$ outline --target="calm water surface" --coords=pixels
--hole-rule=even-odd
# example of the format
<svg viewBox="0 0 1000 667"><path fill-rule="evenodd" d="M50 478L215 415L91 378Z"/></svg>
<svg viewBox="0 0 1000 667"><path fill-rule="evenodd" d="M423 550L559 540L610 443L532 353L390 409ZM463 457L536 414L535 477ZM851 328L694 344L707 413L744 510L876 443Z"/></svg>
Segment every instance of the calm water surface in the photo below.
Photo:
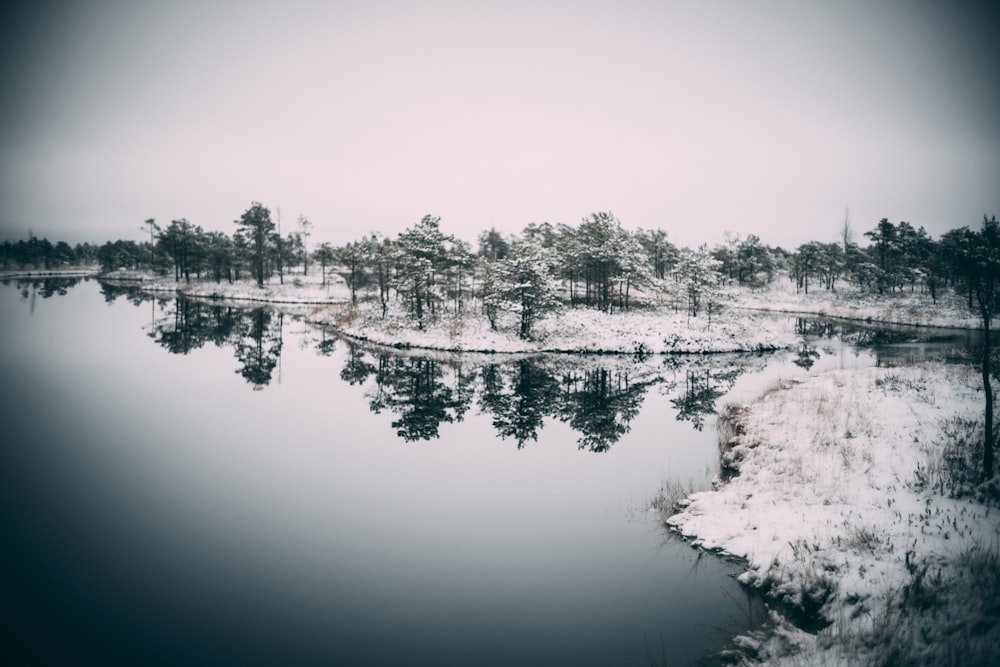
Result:
<svg viewBox="0 0 1000 667"><path fill-rule="evenodd" d="M899 342L861 349L818 325L789 320L804 336L800 350L763 357L654 358L405 354L355 346L279 313L173 300L146 301L92 281L0 285L0 368L3 374L2 516L5 534L3 609L12 649L33 652L33 662L167 664L520 665L634 665L695 663L735 633L760 622L760 606L732 580L737 567L700 553L665 533L648 504L665 482L706 487L718 465L713 413L726 400L750 398L777 378L886 361Z"/></svg>

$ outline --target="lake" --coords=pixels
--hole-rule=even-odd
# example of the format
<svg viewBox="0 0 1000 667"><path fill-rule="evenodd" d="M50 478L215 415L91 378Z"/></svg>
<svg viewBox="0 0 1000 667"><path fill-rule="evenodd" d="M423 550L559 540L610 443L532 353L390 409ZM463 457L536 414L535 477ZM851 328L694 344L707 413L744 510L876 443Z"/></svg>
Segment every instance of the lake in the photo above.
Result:
<svg viewBox="0 0 1000 667"><path fill-rule="evenodd" d="M830 369L947 356L966 334L940 331L928 342L905 330L874 330L785 317L803 338L800 349L771 355L660 357L557 355L511 356L405 352L354 344L275 310L144 296L92 280L7 281L0 288L0 366L3 372L3 606L10 647L30 652L31 663L441 665L619 665L690 664L723 647L729 636L760 624L763 606L733 580L740 566L699 552L666 532L650 504L663 487L706 488L719 468L714 413L728 401L749 399L777 380Z"/></svg>

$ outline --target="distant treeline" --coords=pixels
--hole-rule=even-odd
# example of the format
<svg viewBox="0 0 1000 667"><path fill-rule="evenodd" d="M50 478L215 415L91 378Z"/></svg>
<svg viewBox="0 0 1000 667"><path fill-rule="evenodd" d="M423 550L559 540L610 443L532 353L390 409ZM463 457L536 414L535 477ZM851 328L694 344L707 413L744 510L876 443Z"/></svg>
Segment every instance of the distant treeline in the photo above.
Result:
<svg viewBox="0 0 1000 667"><path fill-rule="evenodd" d="M72 246L62 240L54 244L45 238L39 239L31 235L28 240L4 241L0 249L0 260L3 268L27 268L51 270L69 266L92 264L97 261L98 246L88 243L82 243Z"/></svg>

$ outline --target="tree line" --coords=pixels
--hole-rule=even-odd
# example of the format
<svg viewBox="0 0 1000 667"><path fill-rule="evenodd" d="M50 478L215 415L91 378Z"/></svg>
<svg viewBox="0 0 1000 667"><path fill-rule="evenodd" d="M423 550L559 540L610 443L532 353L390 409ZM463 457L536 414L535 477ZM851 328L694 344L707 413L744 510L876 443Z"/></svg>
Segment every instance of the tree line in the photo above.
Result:
<svg viewBox="0 0 1000 667"><path fill-rule="evenodd" d="M420 329L444 313L479 312L496 328L505 313L520 337L530 337L536 321L559 307L587 307L614 314L656 301L695 316L711 315L726 284L758 289L782 277L793 281L798 292L836 291L846 285L878 294L920 290L936 301L941 290L948 287L963 295L972 311L993 313L998 258L991 245L997 222L985 218L979 231L962 226L934 239L921 227L883 219L863 235L869 244L859 245L846 216L836 242L809 241L792 250L767 245L756 235L728 235L723 244L692 249L674 246L663 229L628 231L611 212L595 212L576 225L533 223L512 236L490 229L479 234L475 245L443 232L440 219L429 215L391 239L375 232L337 247L325 242L310 248L311 221L300 215L291 231L281 234L280 217L256 201L234 221L235 232L207 231L183 218L161 227L152 218L143 222L149 241L117 240L94 246L36 239L2 243L3 267L56 268L77 263L98 263L103 272L148 271L180 281L207 280L234 282L251 279L260 286L275 278L282 283L291 270L308 276L311 264L326 285L334 275L346 285L352 302L376 300L385 316L391 304L399 304Z"/></svg>
<svg viewBox="0 0 1000 667"><path fill-rule="evenodd" d="M15 268L30 268L40 270L52 270L64 267L91 264L96 261L98 246L88 243L81 243L71 246L63 240L54 244L46 238L39 239L32 234L29 239L13 242L6 239L0 246L0 264L4 269Z"/></svg>

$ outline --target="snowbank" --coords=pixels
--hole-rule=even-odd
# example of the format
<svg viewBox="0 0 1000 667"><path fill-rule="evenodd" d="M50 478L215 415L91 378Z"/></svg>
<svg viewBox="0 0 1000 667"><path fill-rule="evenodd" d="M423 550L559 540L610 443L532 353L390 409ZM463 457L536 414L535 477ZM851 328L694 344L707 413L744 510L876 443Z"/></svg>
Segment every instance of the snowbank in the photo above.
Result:
<svg viewBox="0 0 1000 667"><path fill-rule="evenodd" d="M749 567L740 579L793 610L799 626L821 628L815 635L794 627L776 613L769 632L740 639L745 653L775 664L986 664L1000 653L1000 511L975 499L971 479L978 463L975 442L981 442L983 399L974 368L930 365L918 368L870 368L826 373L795 384L778 385L749 407L730 406L722 418L723 472L737 474L713 491L691 494L679 513L666 519L668 525L701 547L745 559Z"/></svg>

